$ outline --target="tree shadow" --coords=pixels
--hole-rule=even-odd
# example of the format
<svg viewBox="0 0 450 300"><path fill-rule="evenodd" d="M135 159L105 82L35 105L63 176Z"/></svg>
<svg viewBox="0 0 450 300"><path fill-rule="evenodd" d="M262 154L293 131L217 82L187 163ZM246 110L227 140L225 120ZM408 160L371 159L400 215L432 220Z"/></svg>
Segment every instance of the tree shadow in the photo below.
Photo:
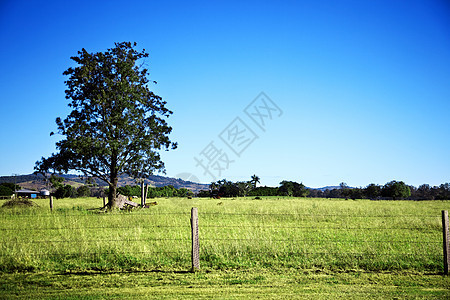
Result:
<svg viewBox="0 0 450 300"><path fill-rule="evenodd" d="M56 273L56 275L80 275L84 276L89 275L102 275L123 274L140 274L153 273L174 274L185 274L194 273L193 271L189 270L160 270L156 269L154 270L132 270L110 271L95 270L83 271L68 271Z"/></svg>

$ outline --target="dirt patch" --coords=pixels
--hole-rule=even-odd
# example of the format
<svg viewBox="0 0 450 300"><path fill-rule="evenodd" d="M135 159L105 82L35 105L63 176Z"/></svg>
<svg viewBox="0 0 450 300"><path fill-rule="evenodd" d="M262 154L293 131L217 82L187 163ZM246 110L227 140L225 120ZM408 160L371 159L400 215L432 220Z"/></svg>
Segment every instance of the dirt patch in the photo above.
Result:
<svg viewBox="0 0 450 300"><path fill-rule="evenodd" d="M2 209L3 207L7 208L22 207L37 207L39 206L35 203L29 200L25 199L19 199L17 200L10 200L6 202L2 205Z"/></svg>

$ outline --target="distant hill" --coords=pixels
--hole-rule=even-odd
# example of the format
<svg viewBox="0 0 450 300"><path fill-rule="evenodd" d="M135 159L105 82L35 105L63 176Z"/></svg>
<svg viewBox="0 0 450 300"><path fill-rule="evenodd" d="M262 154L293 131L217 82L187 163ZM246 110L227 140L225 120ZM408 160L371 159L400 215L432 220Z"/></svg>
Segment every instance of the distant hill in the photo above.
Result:
<svg viewBox="0 0 450 300"><path fill-rule="evenodd" d="M196 192L209 189L209 184L203 184L157 175L152 175L145 179L145 183L155 187L171 185L178 189L181 188L186 188ZM0 183L7 182L15 183L24 188L38 190L46 187L43 176L39 174L27 174L29 175L5 176L0 176ZM78 187L85 184L86 178L72 174L57 174L65 179L65 184L69 184L75 187ZM119 178L119 186L131 185L135 185L139 184L131 177L126 175L121 175ZM100 186L107 186L106 182L96 179L97 184Z"/></svg>
<svg viewBox="0 0 450 300"><path fill-rule="evenodd" d="M324 186L326 187L316 188L312 188L314 189L322 191L337 189L341 189L341 187L339 186Z"/></svg>

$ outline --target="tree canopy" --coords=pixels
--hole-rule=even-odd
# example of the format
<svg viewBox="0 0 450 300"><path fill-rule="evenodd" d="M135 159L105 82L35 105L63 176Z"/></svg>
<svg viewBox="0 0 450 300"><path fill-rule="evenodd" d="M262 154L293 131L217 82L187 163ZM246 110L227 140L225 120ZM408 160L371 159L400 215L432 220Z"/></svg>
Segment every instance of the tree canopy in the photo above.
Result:
<svg viewBox="0 0 450 300"><path fill-rule="evenodd" d="M70 100L69 106L72 110L64 120L58 117L56 121L59 133L66 138L56 143L57 153L52 154L49 158L43 158L36 163L35 169L40 172L50 170L67 173L71 169L87 175L102 179L109 184L108 207L116 207L116 193L119 174L126 173L136 178L149 176L155 171L165 171L164 166L159 154L159 150L175 149L177 144L170 141L169 136L172 130L165 120L173 113L166 107L166 102L149 89L149 72L139 61L148 57L145 49L140 52L135 49L137 43L123 42L104 52L90 53L83 48L77 55L71 58L78 66L68 68L63 74L69 76L66 85L66 99Z"/></svg>
<svg viewBox="0 0 450 300"><path fill-rule="evenodd" d="M410 187L409 187L402 181L396 181L394 180L385 184L381 191L381 194L386 197L391 197L395 200L396 199L402 199L411 196L411 192Z"/></svg>
<svg viewBox="0 0 450 300"><path fill-rule="evenodd" d="M291 181L287 181L285 180L281 182L280 181L280 185L279 190L281 194L287 196L302 197L306 197L309 193L308 189L302 184L304 183L299 183Z"/></svg>
<svg viewBox="0 0 450 300"><path fill-rule="evenodd" d="M21 188L20 186L13 183L5 182L1 183L0 184L0 196L11 196L16 190L20 190Z"/></svg>

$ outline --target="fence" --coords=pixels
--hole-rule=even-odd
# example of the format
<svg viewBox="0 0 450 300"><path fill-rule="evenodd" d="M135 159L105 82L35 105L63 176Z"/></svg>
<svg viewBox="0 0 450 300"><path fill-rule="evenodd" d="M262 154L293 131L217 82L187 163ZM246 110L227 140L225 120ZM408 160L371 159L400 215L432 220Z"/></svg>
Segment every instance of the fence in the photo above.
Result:
<svg viewBox="0 0 450 300"><path fill-rule="evenodd" d="M412 268L425 269L429 268L442 269L442 236L440 232L444 232L444 273L448 274L448 214L443 212L441 228L438 216L394 215L360 216L351 215L269 214L201 214L200 238L202 257L223 256L232 255L236 260L259 258L267 260L276 259L283 261L289 267L327 267L376 269L403 269ZM217 216L221 219L228 217L237 221L217 225L213 221ZM262 219L262 222L246 222L239 224L239 219ZM278 225L275 220L281 217L286 219ZM216 245L223 242L226 246ZM346 222L347 217L352 222Z"/></svg>
<svg viewBox="0 0 450 300"><path fill-rule="evenodd" d="M0 267L3 271L41 269L94 269L98 270L115 269L142 269L166 266L184 268L190 263L192 270L200 269L200 265L217 268L254 266L308 268L337 268L346 269L359 268L371 270L401 269L438 270L448 274L449 256L448 211L442 211L442 216L392 215L361 216L337 214L316 215L308 214L262 214L198 212L196 207L189 212L157 213L139 213L99 214L80 212L40 215L17 215L5 216L0 224L1 239L0 254Z"/></svg>

